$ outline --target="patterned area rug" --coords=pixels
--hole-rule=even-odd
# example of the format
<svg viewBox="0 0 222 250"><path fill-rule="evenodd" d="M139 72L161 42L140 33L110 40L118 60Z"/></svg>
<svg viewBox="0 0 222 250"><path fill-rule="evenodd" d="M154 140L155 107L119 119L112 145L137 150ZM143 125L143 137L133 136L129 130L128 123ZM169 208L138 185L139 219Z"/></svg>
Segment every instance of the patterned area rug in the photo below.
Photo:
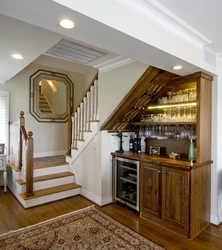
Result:
<svg viewBox="0 0 222 250"><path fill-rule="evenodd" d="M103 213L93 206L91 206L86 208L52 219L42 223L8 233L0 236L0 250L18 250L46 250L51 249L55 250L59 249L68 250L79 250L85 249L89 250L124 249L132 249L130 250L139 249L162 250L164 249L142 236Z"/></svg>
<svg viewBox="0 0 222 250"><path fill-rule="evenodd" d="M47 164L52 163L58 163L65 162L66 158L64 155L56 155L58 156L54 156L42 157L34 158L34 166L39 165Z"/></svg>

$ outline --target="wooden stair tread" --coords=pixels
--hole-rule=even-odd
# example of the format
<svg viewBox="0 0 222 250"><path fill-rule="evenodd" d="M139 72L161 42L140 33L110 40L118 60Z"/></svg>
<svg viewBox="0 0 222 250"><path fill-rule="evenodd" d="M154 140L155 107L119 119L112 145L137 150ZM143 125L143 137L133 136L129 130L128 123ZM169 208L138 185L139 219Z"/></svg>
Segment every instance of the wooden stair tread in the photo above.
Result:
<svg viewBox="0 0 222 250"><path fill-rule="evenodd" d="M63 166L69 165L69 163L67 162L61 162L57 163L48 163L39 165L35 165L34 168L34 169L38 169L50 167Z"/></svg>
<svg viewBox="0 0 222 250"><path fill-rule="evenodd" d="M74 174L70 172L66 171L68 172L63 172L59 173L51 174L39 176L37 176L33 178L33 182L37 182L46 180L50 180L60 178L71 176L75 175ZM19 179L15 181L17 182L17 183L21 185L26 183L27 182L20 179Z"/></svg>
<svg viewBox="0 0 222 250"><path fill-rule="evenodd" d="M14 164L10 162L5 163L12 169L17 172L21 172L21 169L17 166Z"/></svg>
<svg viewBox="0 0 222 250"><path fill-rule="evenodd" d="M81 186L75 183L70 183L72 184L66 184L54 187L38 190L34 191L34 195L29 197L26 197L25 193L21 193L20 195L23 200L28 200L44 196L48 195L65 191L77 188L80 188Z"/></svg>

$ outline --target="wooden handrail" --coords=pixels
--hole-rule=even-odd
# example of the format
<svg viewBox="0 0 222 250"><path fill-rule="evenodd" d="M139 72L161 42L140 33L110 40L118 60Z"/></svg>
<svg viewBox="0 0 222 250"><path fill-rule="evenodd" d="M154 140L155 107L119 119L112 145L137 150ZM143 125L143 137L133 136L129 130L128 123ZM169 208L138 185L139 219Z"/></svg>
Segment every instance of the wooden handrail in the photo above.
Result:
<svg viewBox="0 0 222 250"><path fill-rule="evenodd" d="M25 141L27 141L28 137L26 130L24 126L20 126L21 131L24 137Z"/></svg>

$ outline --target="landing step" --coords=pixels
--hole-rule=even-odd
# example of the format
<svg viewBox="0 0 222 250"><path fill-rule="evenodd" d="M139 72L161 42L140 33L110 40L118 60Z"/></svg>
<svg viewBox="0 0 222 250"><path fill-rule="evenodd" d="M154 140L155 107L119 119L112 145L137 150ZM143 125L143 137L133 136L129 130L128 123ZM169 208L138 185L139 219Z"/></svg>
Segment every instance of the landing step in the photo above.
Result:
<svg viewBox="0 0 222 250"><path fill-rule="evenodd" d="M37 176L33 178L33 182L38 182L48 180L60 178L71 176L75 175L74 174L70 172L66 171L68 172L63 172L59 173L51 174L39 176ZM24 181L20 179L19 179L15 181L17 182L17 183L21 185L24 184L26 184L26 181Z"/></svg>
<svg viewBox="0 0 222 250"><path fill-rule="evenodd" d="M46 189L37 190L35 191L33 196L27 197L26 197L25 193L21 193L20 195L23 200L28 200L44 196L48 195L65 191L73 189L80 188L81 186L75 183L71 183L71 184L60 185L60 186L48 188Z"/></svg>

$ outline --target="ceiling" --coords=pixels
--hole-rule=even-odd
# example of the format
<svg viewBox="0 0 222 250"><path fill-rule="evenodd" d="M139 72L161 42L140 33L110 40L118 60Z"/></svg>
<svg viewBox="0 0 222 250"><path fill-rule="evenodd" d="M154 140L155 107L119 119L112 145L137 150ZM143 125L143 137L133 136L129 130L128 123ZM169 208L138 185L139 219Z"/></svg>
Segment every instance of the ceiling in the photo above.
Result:
<svg viewBox="0 0 222 250"><path fill-rule="evenodd" d="M49 65L69 70L75 69L75 71L82 73L86 72L89 66L95 67L105 71L134 61L139 61L159 67L167 70L169 66L181 62L178 58L159 50L121 32L76 11L66 7L55 2L71 2L73 1L29 0L0 0L0 32L1 36L0 43L0 83L5 83L32 62L45 65ZM221 15L222 7L221 0L206 1L198 0L194 0L180 1L180 5L177 0L159 0L158 2L154 0L136 0L137 6L135 6L135 1L129 0L103 0L119 4L121 8L124 8L146 19L147 11L155 6L155 11L166 15L162 18L166 24L168 19L172 24L172 19L176 25L180 22L181 27L185 29L184 34L187 32L194 36L199 45L202 41L204 47L209 48L212 53L219 56L222 55L222 44ZM80 64L43 54L62 39L67 40L84 45L103 52L105 55L97 59L86 64ZM74 30L65 30L58 25L59 21L64 17L74 19L76 24ZM201 69L183 61L184 68L181 74L192 73ZM21 52L24 56L24 60L16 60L11 58L11 54ZM149 52L149 60L145 57L144 52ZM130 3L134 3L134 6L126 6ZM131 11L136 8L137 12Z"/></svg>

